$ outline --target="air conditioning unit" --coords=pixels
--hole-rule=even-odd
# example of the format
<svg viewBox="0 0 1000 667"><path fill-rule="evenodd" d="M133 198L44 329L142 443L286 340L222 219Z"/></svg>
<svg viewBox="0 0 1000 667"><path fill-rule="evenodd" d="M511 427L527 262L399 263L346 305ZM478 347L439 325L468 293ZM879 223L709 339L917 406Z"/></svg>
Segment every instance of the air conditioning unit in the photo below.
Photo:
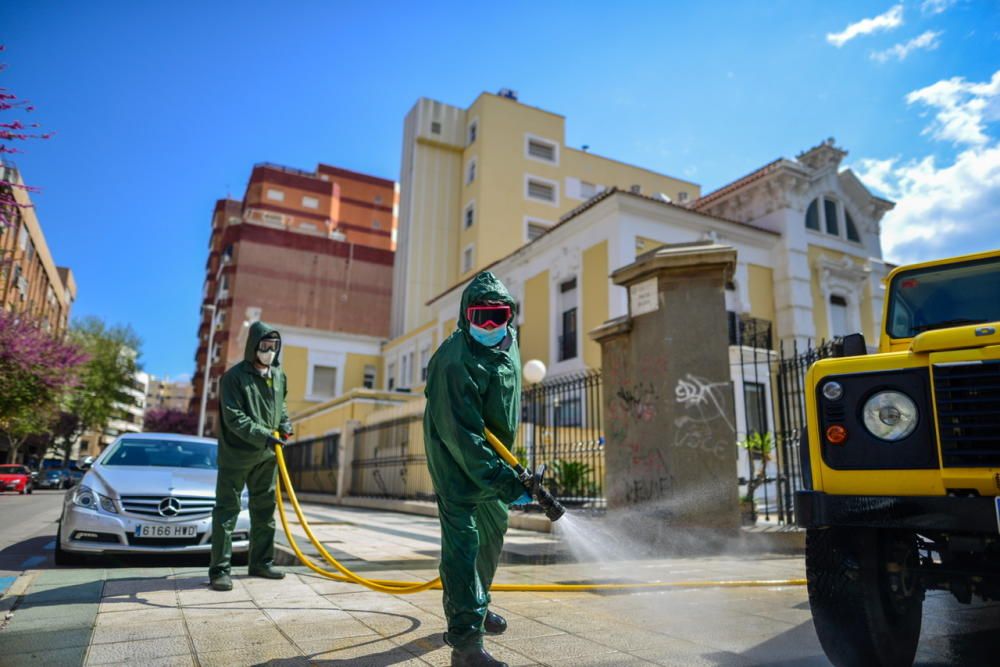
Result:
<svg viewBox="0 0 1000 667"><path fill-rule="evenodd" d="M498 93L499 97L510 99L516 101L518 100L518 94L515 90L508 88L501 88Z"/></svg>
<svg viewBox="0 0 1000 667"><path fill-rule="evenodd" d="M637 184L634 184L630 186L630 192L636 194L641 194L641 186Z"/></svg>

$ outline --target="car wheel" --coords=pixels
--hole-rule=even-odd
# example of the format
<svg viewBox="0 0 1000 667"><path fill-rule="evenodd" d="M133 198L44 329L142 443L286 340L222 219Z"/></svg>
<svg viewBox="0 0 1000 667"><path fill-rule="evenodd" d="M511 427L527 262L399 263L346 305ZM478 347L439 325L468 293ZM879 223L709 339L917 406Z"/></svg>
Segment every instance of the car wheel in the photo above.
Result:
<svg viewBox="0 0 1000 667"><path fill-rule="evenodd" d="M84 561L84 557L76 553L65 551L61 546L61 525L57 532L55 545L54 560L56 565L65 566L81 565Z"/></svg>
<svg viewBox="0 0 1000 667"><path fill-rule="evenodd" d="M19 495L24 495L26 491L27 487L24 487L19 491Z"/></svg>
<svg viewBox="0 0 1000 667"><path fill-rule="evenodd" d="M815 630L826 655L836 667L872 666L877 667L909 666L913 663L921 628L924 589L912 573L918 561L915 534L860 528L808 529L806 537L806 563L808 594Z"/></svg>
<svg viewBox="0 0 1000 667"><path fill-rule="evenodd" d="M33 493L33 485L27 487L27 492L29 495Z"/></svg>

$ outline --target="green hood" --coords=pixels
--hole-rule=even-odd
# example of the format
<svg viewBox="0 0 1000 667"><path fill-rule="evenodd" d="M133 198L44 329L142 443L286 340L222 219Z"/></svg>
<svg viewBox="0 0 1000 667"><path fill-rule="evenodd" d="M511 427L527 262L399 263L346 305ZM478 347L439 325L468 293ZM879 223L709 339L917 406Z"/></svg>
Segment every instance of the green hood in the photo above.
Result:
<svg viewBox="0 0 1000 667"><path fill-rule="evenodd" d="M469 306L490 303L503 303L511 307L512 315L512 322L516 321L516 303L504 285L495 275L488 271L484 271L476 276L465 289L462 294L458 326L462 330L468 332L469 328L466 312Z"/></svg>
<svg viewBox="0 0 1000 667"><path fill-rule="evenodd" d="M280 335L275 328L261 321L256 321L250 327L245 347L244 360L251 364L255 362L257 346L262 338L272 333L278 333L280 341ZM275 356L272 366L276 367L280 365L280 359L281 347L279 346L278 352Z"/></svg>

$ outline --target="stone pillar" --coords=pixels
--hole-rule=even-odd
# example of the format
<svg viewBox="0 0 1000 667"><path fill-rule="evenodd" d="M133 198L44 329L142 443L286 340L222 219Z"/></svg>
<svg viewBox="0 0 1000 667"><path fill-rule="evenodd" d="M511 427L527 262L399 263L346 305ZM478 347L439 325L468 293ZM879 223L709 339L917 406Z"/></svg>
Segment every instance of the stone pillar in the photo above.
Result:
<svg viewBox="0 0 1000 667"><path fill-rule="evenodd" d="M602 346L603 397L606 445L606 492L609 518L629 527L630 534L666 547L680 543L682 533L699 538L693 547L712 546L701 540L737 534L740 524L737 485L737 450L732 387L730 381L725 286L736 266L736 251L732 247L709 243L666 246L646 254L611 275L613 282L629 290L629 315L607 322L589 334Z"/></svg>
<svg viewBox="0 0 1000 667"><path fill-rule="evenodd" d="M354 454L355 432L361 426L361 422L356 420L348 420L344 425L339 442L336 496L338 502L351 493L352 470Z"/></svg>

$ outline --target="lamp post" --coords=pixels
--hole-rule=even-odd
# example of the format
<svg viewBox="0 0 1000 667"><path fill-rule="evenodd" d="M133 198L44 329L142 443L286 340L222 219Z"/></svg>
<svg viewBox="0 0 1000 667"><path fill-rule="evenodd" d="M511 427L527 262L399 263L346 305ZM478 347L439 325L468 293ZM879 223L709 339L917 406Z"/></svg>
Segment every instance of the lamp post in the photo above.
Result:
<svg viewBox="0 0 1000 667"><path fill-rule="evenodd" d="M199 437L204 437L204 432L207 402L208 386L210 382L210 377L212 361L214 333L217 325L216 317L217 311L216 304L202 306L203 308L211 314L211 319L205 361L200 409L198 427L198 433Z"/></svg>
<svg viewBox="0 0 1000 667"><path fill-rule="evenodd" d="M229 255L227 251L221 255L220 264L215 276L216 294L213 304L203 305L203 309L211 314L210 326L206 354L198 427L198 437L204 437L208 387L211 373L214 334L218 325L217 318L217 307L221 291L219 284L222 272L229 262Z"/></svg>

